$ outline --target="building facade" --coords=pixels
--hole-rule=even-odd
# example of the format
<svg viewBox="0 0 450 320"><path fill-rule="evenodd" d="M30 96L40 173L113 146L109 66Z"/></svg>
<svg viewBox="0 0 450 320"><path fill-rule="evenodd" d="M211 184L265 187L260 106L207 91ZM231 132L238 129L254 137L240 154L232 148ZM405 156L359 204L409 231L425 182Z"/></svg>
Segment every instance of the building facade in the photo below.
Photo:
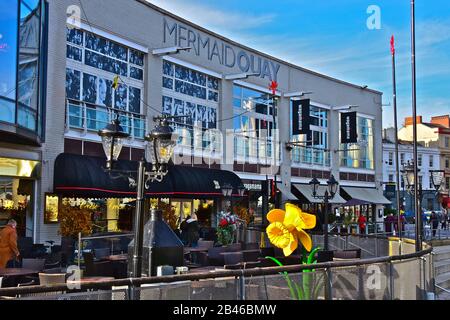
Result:
<svg viewBox="0 0 450 320"><path fill-rule="evenodd" d="M420 145L418 149L419 182L421 186L422 192L421 206L424 211L433 211L442 210L441 203L436 195L436 191L431 178L431 170L439 170L440 166L440 151L436 148L424 147ZM383 143L383 179L385 186L384 190L385 197L391 201L393 210L397 208L396 193L396 167L395 146L390 137L385 135L385 139ZM414 203L413 196L408 192L403 179L402 174L400 174L400 199L401 210L405 211L406 216L410 217L414 215ZM413 146L411 142L407 141L399 140L399 167L401 171L407 163L413 161Z"/></svg>
<svg viewBox="0 0 450 320"><path fill-rule="evenodd" d="M444 181L439 199L444 208L450 208L450 197L449 199L450 191L450 115L443 115L441 116L437 116L431 117L431 122L424 122L421 116L417 116L417 139L423 146L439 149L440 155L440 165L438 169L445 171ZM398 137L403 140L409 141L413 141L412 118L406 118L404 127L399 130Z"/></svg>
<svg viewBox="0 0 450 320"><path fill-rule="evenodd" d="M153 117L163 115L178 116L171 125L180 134L173 161L175 165L215 173L220 170L236 174L247 189L247 205L258 224L263 221L263 196L266 179L273 179L284 200L296 201L303 205L320 204L319 200L312 199L308 183L315 176L324 186L332 174L339 181L341 190L334 201L335 208L344 206L349 199L363 198L358 205L352 205L352 215L366 214L370 220L381 219L383 205L389 203L382 195L383 176L382 135L382 93L320 74L286 62L235 42L141 0L91 0L78 3L68 0L43 0L48 18L43 26L48 28L48 43L43 47L46 59L45 84L39 87L41 91L45 89L44 102L37 107L36 124L42 118L43 126L36 125L40 139L34 144L17 145L14 140L1 144L18 152L30 153L29 159L39 163L33 189L33 201L28 202L31 234L37 244L50 239L59 241L57 212L62 204L85 206L102 204L104 229L112 231L130 223L118 217L132 207L133 191L112 189L113 183L102 187L92 178L102 169L88 167L97 159L105 157L98 131L103 128L117 115L130 137L125 143L119 158L123 161L136 161L146 154L144 137L154 126ZM211 217L208 221L212 226L220 204L220 186L216 185L216 192L196 194L193 190L177 190L170 192L151 190L146 194L161 206L172 206L178 221L188 213L208 211ZM310 98L311 133L307 135L292 135L293 100ZM340 114L356 110L358 142L353 144L340 144ZM68 184L70 170L87 177L77 185ZM269 87L271 80L279 84L274 98ZM11 5L2 4L4 12L16 10ZM117 75L120 80L116 89L112 85ZM299 92L312 92L303 98ZM82 161L87 167L77 167ZM6 97L7 90L0 95Z"/></svg>

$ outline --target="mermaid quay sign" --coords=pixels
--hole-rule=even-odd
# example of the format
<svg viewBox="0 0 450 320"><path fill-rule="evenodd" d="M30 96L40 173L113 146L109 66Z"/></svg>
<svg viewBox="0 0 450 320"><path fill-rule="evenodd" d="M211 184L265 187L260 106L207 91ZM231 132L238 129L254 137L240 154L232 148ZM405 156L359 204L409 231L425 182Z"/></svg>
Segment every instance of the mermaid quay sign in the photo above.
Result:
<svg viewBox="0 0 450 320"><path fill-rule="evenodd" d="M223 65L230 68L238 67L243 73L254 73L263 79L267 77L268 79L276 81L278 73L280 68L280 64L275 63L266 59L250 54L243 50L236 51L233 47L225 43L201 34L185 26L175 22L172 23L164 18L164 43L172 43L176 46L187 47L191 47L197 56L203 55L207 55L208 60L212 61L214 60Z"/></svg>

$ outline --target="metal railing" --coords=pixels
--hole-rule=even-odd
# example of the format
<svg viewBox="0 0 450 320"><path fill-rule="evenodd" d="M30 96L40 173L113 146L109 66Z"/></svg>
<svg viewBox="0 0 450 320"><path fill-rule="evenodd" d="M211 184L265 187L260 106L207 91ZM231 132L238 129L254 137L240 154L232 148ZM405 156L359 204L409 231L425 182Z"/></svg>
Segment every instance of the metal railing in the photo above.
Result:
<svg viewBox="0 0 450 320"><path fill-rule="evenodd" d="M241 134L235 133L234 136L234 156L235 160L242 162L254 164L266 164L270 165L279 163L281 158L281 141L271 138L262 137L260 138L256 137L252 137Z"/></svg>
<svg viewBox="0 0 450 320"><path fill-rule="evenodd" d="M86 132L90 131L97 132L102 129L114 119L118 114L122 126L127 133L129 133L132 138L143 139L147 131L146 124L146 116L126 111L93 104L88 104L82 101L68 100L66 104L66 127L69 128L82 130Z"/></svg>
<svg viewBox="0 0 450 320"><path fill-rule="evenodd" d="M331 159L330 152L326 150L321 150L317 148L309 148L304 146L292 145L292 161L294 165L297 164L320 165L318 166L330 166Z"/></svg>
<svg viewBox="0 0 450 320"><path fill-rule="evenodd" d="M304 300L387 299L427 299L435 290L432 272L433 260L431 256L432 248L424 245L425 249L420 252L414 252L414 242L405 240L401 242L403 254L399 254L399 239L381 239L367 235L359 240L355 237L347 235L351 241L366 241L364 246L368 249L377 245L370 240L386 240L377 244L383 246L381 252L388 250L390 254L379 257L326 262L309 265L303 264L280 267L272 267L232 270L220 270L156 277L119 279L100 283L80 283L76 290L69 289L67 284L0 289L0 296L21 299L64 300L118 300L145 299L208 300L279 300L283 299L292 300L300 299ZM292 284L299 290L292 290Z"/></svg>

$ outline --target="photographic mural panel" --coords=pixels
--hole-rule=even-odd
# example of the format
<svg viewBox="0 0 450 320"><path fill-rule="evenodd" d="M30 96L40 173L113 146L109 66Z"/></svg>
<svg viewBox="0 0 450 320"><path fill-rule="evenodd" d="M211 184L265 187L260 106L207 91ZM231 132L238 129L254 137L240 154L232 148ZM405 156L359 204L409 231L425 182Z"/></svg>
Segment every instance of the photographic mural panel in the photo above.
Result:
<svg viewBox="0 0 450 320"><path fill-rule="evenodd" d="M96 76L85 73L83 73L83 101L95 104L97 100L97 78Z"/></svg>
<svg viewBox="0 0 450 320"><path fill-rule="evenodd" d="M68 99L80 100L81 77L81 72L79 71L67 68L66 71L66 95Z"/></svg>

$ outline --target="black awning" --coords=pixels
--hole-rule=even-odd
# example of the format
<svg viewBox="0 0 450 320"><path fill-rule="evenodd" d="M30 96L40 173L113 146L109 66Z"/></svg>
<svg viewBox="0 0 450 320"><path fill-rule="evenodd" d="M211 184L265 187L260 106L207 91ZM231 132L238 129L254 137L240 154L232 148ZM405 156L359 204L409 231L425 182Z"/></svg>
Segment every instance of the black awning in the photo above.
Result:
<svg viewBox="0 0 450 320"><path fill-rule="evenodd" d="M56 158L54 168L54 193L69 197L100 198L136 197L136 188L130 188L128 178L113 178L103 170L105 163L105 159L101 158L62 153ZM234 196L238 196L236 188L242 184L241 179L233 172L221 170L179 166L170 166L168 174L161 183L155 182L150 184L150 188L146 192L146 197L157 197L162 198L167 197L196 198L200 199L222 197L221 187L227 182L234 187ZM139 163L131 161L120 160L115 165L116 170L136 171Z"/></svg>

